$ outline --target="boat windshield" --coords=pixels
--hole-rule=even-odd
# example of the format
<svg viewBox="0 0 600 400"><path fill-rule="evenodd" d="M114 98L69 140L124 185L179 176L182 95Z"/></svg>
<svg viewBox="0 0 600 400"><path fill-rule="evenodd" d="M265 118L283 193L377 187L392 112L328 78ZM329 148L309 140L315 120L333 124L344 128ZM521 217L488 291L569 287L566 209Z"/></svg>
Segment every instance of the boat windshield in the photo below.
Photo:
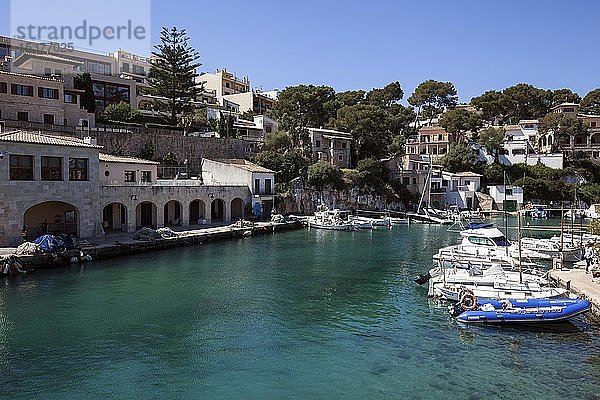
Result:
<svg viewBox="0 0 600 400"><path fill-rule="evenodd" d="M495 237L491 238L497 246L504 247L510 246L511 244L509 240L506 237L502 236L498 236L500 237Z"/></svg>

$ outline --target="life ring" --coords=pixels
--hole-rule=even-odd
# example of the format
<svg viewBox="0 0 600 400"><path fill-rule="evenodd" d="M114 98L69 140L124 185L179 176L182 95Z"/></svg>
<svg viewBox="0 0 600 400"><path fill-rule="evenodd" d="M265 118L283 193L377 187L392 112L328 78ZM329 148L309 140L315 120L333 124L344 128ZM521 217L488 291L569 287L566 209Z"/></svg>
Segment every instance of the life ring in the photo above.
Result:
<svg viewBox="0 0 600 400"><path fill-rule="evenodd" d="M459 303L462 308L466 311L474 310L477 306L477 300L472 290L468 289L463 289L459 295Z"/></svg>
<svg viewBox="0 0 600 400"><path fill-rule="evenodd" d="M104 229L108 228L109 224L107 221L103 221L102 226Z"/></svg>

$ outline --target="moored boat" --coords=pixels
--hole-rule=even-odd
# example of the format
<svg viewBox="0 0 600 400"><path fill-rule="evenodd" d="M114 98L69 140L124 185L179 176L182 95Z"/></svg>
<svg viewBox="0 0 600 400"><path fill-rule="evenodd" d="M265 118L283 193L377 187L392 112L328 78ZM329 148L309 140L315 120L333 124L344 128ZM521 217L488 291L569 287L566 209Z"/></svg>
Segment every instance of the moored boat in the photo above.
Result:
<svg viewBox="0 0 600 400"><path fill-rule="evenodd" d="M589 311L591 306L589 301L582 299L532 299L524 301L512 300L475 300L474 304L471 298L462 303L454 306L450 306L449 311L459 322L468 323L486 323L495 324L518 323L547 323L564 321Z"/></svg>

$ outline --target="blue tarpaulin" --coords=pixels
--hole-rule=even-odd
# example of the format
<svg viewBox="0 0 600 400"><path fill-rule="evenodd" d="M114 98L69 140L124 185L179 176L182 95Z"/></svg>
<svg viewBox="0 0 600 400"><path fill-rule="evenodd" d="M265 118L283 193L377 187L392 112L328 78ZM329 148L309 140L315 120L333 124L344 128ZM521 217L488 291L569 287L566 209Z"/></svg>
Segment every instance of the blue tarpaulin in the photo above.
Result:
<svg viewBox="0 0 600 400"><path fill-rule="evenodd" d="M35 239L33 243L37 244L40 248L42 252L47 253L53 253L58 251L69 250L74 248L72 239L67 235L54 235L46 234L48 235L43 235Z"/></svg>

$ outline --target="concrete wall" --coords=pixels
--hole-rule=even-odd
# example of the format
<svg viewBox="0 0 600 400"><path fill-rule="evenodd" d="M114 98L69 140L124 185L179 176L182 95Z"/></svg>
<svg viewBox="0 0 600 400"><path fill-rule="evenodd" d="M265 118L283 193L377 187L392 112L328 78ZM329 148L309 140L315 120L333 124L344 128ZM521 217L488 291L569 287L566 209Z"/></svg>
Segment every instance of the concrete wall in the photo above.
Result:
<svg viewBox="0 0 600 400"><path fill-rule="evenodd" d="M16 245L22 242L21 233L24 222L24 216L27 210L41 203L59 200L70 205L76 210L77 228L80 237L89 237L99 230L98 220L100 197L100 191L98 181L98 149L61 146L50 146L21 143L1 142L0 147L3 151L11 154L34 155L34 181L9 181L10 161L8 156L0 160L0 245ZM41 156L63 157L62 171L63 175L63 181L42 181L40 172ZM68 161L70 157L83 158L88 158L88 181L68 181ZM62 205L46 215L38 214L32 214L32 218L40 218L39 224L43 222L42 216L46 219L48 223L52 223L56 215L62 215L64 220L64 209ZM32 233L39 230L39 225L32 228Z"/></svg>

